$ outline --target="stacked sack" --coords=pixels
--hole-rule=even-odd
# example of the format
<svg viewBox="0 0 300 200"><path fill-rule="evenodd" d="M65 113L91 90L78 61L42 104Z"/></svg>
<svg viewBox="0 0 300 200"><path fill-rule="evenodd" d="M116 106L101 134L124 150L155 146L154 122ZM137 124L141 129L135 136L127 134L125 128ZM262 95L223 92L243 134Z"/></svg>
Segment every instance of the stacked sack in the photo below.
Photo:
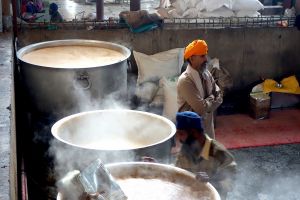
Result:
<svg viewBox="0 0 300 200"><path fill-rule="evenodd" d="M257 11L261 10L265 9L264 8L263 4L258 0L233 0L234 3L233 4L232 11L233 9L237 17L257 17L261 14Z"/></svg>
<svg viewBox="0 0 300 200"><path fill-rule="evenodd" d="M143 110L161 115L175 122L176 118L176 112L178 111L177 98L177 84L178 78L182 72L186 69L187 63L184 64L184 48L176 48L156 53L152 55L148 55L137 51L133 51L134 58L138 69L138 76L136 81L135 94L137 101L137 105L136 110ZM219 59L215 58L211 59L208 57L207 69L210 71L219 87L223 92L223 94L229 91L233 85L233 81L231 75L225 68L220 65Z"/></svg>
<svg viewBox="0 0 300 200"><path fill-rule="evenodd" d="M195 18L218 17L256 17L261 14L257 11L264 9L263 4L258 0L175 0L172 3L168 0L161 0L160 7L157 11L163 18Z"/></svg>

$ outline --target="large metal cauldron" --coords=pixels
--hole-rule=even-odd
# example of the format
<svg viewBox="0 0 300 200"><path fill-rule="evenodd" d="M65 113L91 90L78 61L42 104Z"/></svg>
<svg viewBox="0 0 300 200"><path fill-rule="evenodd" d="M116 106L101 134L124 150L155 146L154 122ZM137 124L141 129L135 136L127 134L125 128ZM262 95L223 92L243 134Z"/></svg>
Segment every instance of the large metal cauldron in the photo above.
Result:
<svg viewBox="0 0 300 200"><path fill-rule="evenodd" d="M96 159L99 158L105 163L131 161L139 160L143 156L148 156L156 158L159 162L168 163L169 161L172 142L173 137L176 131L175 125L169 120L161 116L154 114L140 111L128 110L118 110L99 110L79 113L64 118L55 123L51 129L52 133L55 138L52 147L52 151L54 151L57 162L65 167L64 162L76 169L78 169Z"/></svg>
<svg viewBox="0 0 300 200"><path fill-rule="evenodd" d="M209 183L203 183L196 180L193 174L185 170L168 165L155 163L135 162L126 162L122 163L115 163L106 165L108 170L116 180L124 192L128 196L128 200L199 200L203 199L216 200L220 200L220 196L213 186ZM68 198L59 193L56 200L66 200Z"/></svg>
<svg viewBox="0 0 300 200"><path fill-rule="evenodd" d="M20 61L20 74L22 84L31 103L31 109L39 113L47 115L52 115L60 117L86 110L93 110L101 108L101 102L109 95L119 98L125 96L127 87L127 69L128 65L127 60L130 55L130 50L123 46L109 42L88 40L73 39L75 40L59 40L43 42L30 45L22 48L17 52L17 56ZM24 61L23 56L31 52L51 47L64 47L66 46L78 46L97 47L116 51L125 56L121 59L108 64L106 63L81 67L76 65L69 67L64 67L40 65ZM59 54L55 59L63 59ZM94 104L95 107L91 108L88 106Z"/></svg>

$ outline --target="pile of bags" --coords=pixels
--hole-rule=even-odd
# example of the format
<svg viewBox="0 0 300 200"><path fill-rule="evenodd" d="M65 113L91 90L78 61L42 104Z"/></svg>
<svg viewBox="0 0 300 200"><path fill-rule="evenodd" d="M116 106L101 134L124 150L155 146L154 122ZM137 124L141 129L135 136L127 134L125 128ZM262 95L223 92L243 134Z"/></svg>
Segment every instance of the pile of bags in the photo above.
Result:
<svg viewBox="0 0 300 200"><path fill-rule="evenodd" d="M137 98L138 108L134 108L137 110L143 110L161 115L169 119L174 122L176 121L176 112L178 111L177 96L177 84L178 78L182 72L186 69L187 63L184 63L184 48L176 48L168 50L156 53L157 54L149 55L140 52L134 51L133 52L134 59L137 65L138 73L135 90L135 95ZM229 72L223 67L218 58L208 58L207 69L209 70L220 88L223 92L223 94L229 91L233 85L233 80Z"/></svg>
<svg viewBox="0 0 300 200"><path fill-rule="evenodd" d="M258 0L161 0L159 7L156 11L164 18L195 18L218 17L256 17L261 14L257 11L264 9L263 4Z"/></svg>

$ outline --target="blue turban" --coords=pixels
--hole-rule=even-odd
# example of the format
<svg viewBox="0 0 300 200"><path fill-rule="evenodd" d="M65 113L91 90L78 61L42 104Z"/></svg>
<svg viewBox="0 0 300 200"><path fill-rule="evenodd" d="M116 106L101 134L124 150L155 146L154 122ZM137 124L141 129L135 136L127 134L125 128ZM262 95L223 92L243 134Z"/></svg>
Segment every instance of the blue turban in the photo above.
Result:
<svg viewBox="0 0 300 200"><path fill-rule="evenodd" d="M177 112L176 117L176 128L182 130L196 129L201 132L203 133L202 121L202 117L197 114L197 113L189 111L184 111L186 112Z"/></svg>
<svg viewBox="0 0 300 200"><path fill-rule="evenodd" d="M58 11L58 5L55 3L51 3L49 8L53 11L56 11L54 12Z"/></svg>

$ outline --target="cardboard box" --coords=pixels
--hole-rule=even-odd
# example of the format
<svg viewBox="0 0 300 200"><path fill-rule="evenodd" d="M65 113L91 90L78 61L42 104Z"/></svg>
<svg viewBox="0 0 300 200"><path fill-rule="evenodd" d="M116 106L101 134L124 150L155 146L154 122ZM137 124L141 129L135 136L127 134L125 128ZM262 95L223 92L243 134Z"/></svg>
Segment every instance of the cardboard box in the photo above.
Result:
<svg viewBox="0 0 300 200"><path fill-rule="evenodd" d="M270 105L271 99L269 95L270 94L260 93L251 93L250 96L250 116L254 118L255 119L264 119L269 117L270 109Z"/></svg>

